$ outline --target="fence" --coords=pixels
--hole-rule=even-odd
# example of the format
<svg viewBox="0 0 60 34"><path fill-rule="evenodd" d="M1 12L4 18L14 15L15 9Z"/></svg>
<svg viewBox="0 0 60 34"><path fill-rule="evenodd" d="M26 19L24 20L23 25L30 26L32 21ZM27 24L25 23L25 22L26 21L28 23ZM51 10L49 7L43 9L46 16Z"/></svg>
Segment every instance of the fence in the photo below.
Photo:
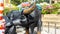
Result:
<svg viewBox="0 0 60 34"><path fill-rule="evenodd" d="M52 14L48 15L50 14L46 15L45 14L42 18L43 26L42 26L44 30L42 31L47 30L45 32L47 32L49 34L59 34L60 32L60 15ZM46 34L47 33L45 33L45 34Z"/></svg>

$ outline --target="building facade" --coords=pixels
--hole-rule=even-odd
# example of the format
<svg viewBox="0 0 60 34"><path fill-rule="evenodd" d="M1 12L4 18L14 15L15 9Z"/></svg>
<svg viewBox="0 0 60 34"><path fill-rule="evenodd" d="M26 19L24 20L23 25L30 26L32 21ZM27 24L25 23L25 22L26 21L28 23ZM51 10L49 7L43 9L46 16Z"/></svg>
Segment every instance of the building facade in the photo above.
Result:
<svg viewBox="0 0 60 34"><path fill-rule="evenodd" d="M9 3L10 5L10 0L4 0L4 6L8 5Z"/></svg>

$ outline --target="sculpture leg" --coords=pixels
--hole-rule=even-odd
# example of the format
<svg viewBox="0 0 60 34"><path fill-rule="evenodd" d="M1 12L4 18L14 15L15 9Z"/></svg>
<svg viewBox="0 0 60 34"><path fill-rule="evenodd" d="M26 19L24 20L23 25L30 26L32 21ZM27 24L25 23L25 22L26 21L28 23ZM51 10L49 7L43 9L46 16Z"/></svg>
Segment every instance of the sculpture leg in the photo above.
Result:
<svg viewBox="0 0 60 34"><path fill-rule="evenodd" d="M37 29L37 31L38 29L37 34L41 34L41 30L42 22L40 19L38 22Z"/></svg>
<svg viewBox="0 0 60 34"><path fill-rule="evenodd" d="M33 34L34 30L34 27L30 27L31 31L31 34Z"/></svg>
<svg viewBox="0 0 60 34"><path fill-rule="evenodd" d="M29 27L26 27L26 34L29 34Z"/></svg>

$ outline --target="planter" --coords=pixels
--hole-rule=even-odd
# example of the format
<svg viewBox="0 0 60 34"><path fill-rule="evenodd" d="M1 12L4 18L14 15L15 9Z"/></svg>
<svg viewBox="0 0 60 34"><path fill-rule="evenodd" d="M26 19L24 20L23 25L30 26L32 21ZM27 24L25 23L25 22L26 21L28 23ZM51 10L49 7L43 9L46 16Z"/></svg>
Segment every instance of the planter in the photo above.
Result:
<svg viewBox="0 0 60 34"><path fill-rule="evenodd" d="M52 28L53 27L54 27L56 23L57 28L58 27L60 27L60 15L54 14L47 14L42 16L42 21L44 26L48 26L48 22Z"/></svg>

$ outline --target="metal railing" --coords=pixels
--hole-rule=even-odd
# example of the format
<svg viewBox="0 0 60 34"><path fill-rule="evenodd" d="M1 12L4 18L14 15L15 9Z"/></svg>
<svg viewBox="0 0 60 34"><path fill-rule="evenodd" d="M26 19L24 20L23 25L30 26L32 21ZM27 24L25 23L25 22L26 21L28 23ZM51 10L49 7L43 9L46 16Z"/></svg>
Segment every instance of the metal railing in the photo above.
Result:
<svg viewBox="0 0 60 34"><path fill-rule="evenodd" d="M57 29L60 29L60 26L57 27L58 23L57 25L57 22L53 23L54 25L55 26L50 25L51 23L52 22L47 22L47 25L45 25L43 24L42 26L44 30L45 27L46 29L45 33L46 32L48 34L53 34L51 33L56 34L57 34ZM45 30L41 31L43 32ZM52 27L52 31L51 29ZM53 30L54 30L54 31L53 32ZM59 30L59 32L60 32L60 31Z"/></svg>

